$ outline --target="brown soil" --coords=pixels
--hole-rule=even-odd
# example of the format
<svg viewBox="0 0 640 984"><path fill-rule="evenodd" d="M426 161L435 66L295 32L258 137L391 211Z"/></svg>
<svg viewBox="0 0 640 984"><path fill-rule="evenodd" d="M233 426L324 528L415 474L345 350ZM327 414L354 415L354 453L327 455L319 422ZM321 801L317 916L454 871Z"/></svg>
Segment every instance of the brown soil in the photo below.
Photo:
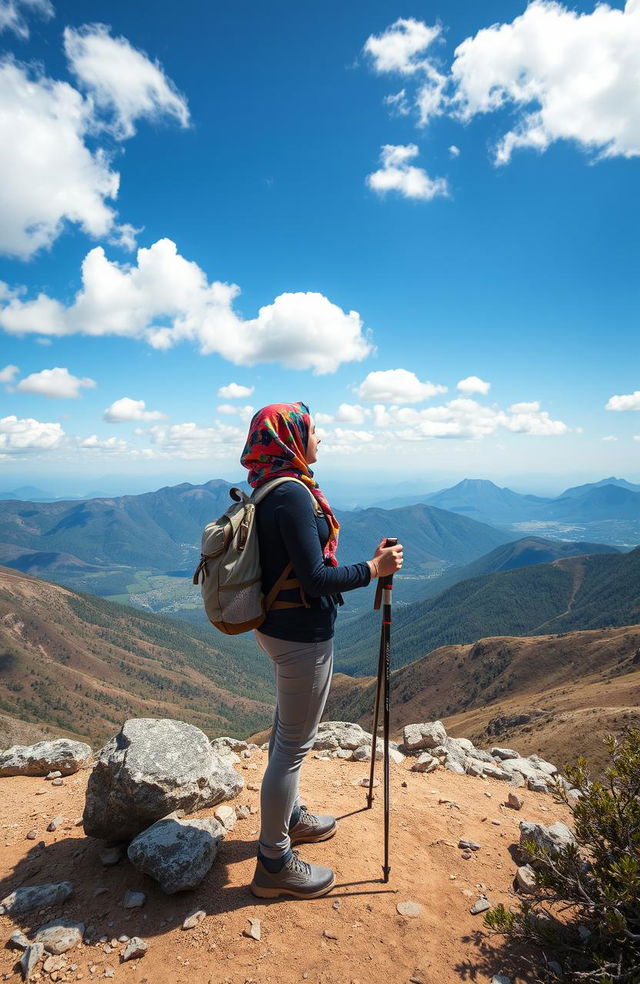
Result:
<svg viewBox="0 0 640 984"><path fill-rule="evenodd" d="M95 936L140 935L150 946L144 958L120 964L117 952L106 955L102 945L79 946L65 956L79 966L60 980L102 980L106 968L113 967L116 979L143 984L287 984L304 980L314 984L408 984L412 980L432 984L466 981L487 982L498 972L522 982L530 978L516 953L506 950L501 939L487 935L482 917L468 911L483 891L492 903L517 904L512 885L516 864L513 857L521 818L547 823L569 818L568 811L548 797L523 790L524 809L518 813L504 806L509 787L500 781L459 776L442 770L426 775L409 772L410 762L391 766L390 880L382 882L383 809L381 784L371 810L366 809L366 790L352 783L369 772L366 764L311 758L303 766L301 790L310 809L339 816L338 834L328 842L297 847L304 860L334 866L338 883L327 897L310 901L257 901L248 890L254 869L259 812L239 822L227 836L212 869L197 890L166 897L151 879L137 871L126 859L108 869L99 861L100 842L86 837L75 822L82 814L88 771L66 778L61 788L35 777L0 778L1 872L0 899L18 886L72 880L76 890L64 904L14 917L0 916L0 924L5 941L17 927L26 933L62 914L96 928ZM0 970L5 980L19 981L18 951L0 949ZM148 897L142 910L125 910L121 904L126 889L143 890ZM254 752L259 771L239 767L247 783L259 784L267 754ZM422 912L416 919L399 915L395 906L406 899L421 903ZM182 931L181 922L193 909L203 909L207 916L195 930ZM461 837L477 840L482 848L465 861L456 844ZM242 936L250 918L261 919L261 942ZM259 792L245 789L235 802L259 808ZM66 820L54 833L45 832L50 819L61 814ZM30 829L38 831L36 841L25 839ZM108 892L94 897L96 888L105 886ZM197 815L213 816L212 808Z"/></svg>

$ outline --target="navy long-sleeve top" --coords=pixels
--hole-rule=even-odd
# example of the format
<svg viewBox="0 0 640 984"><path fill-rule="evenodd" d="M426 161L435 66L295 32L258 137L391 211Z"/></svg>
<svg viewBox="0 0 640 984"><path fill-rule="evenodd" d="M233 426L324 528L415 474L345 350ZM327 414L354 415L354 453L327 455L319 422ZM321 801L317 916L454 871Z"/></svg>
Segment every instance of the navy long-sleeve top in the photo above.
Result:
<svg viewBox="0 0 640 984"><path fill-rule="evenodd" d="M256 518L262 573L262 586L265 597L290 561L294 565L291 576L299 580L310 608L303 607L270 611L258 630L264 634L289 641L312 642L324 641L333 638L339 593L368 585L372 576L367 561L350 565L330 566L324 562L323 551L329 536L329 525L324 515L316 513L311 495L301 484L291 481L277 486L256 506ZM300 591L296 588L281 591L277 600L300 602Z"/></svg>

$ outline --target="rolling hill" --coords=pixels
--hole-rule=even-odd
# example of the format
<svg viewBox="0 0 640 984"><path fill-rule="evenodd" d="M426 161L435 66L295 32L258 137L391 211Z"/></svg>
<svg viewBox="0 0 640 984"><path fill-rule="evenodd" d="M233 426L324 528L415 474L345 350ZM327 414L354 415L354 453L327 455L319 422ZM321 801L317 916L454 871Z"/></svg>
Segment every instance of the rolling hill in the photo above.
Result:
<svg viewBox="0 0 640 984"><path fill-rule="evenodd" d="M549 563L491 574L460 582L434 598L395 610L392 641L398 665L403 665L442 645L470 643L484 636L497 634L528 635L630 624L640 621L640 547L626 554L607 554L565 558ZM379 633L379 614L372 613L338 628L335 668L352 674L373 672L376 665Z"/></svg>
<svg viewBox="0 0 640 984"><path fill-rule="evenodd" d="M444 645L391 673L390 716L392 730L397 737L405 724L442 718L449 733L469 738L481 746L494 744L528 748L559 765L584 754L597 765L604 760L603 735L608 731L619 735L626 726L640 726L640 624L619 627L530 637L499 636L480 639L471 645ZM374 677L356 678L335 674L324 719L356 721L366 728L371 729L376 683Z"/></svg>
<svg viewBox="0 0 640 984"><path fill-rule="evenodd" d="M101 744L128 717L177 717L195 724L212 736L226 733L241 736L266 725L272 718L274 699L272 667L260 654L253 639L226 639L176 621L107 602L0 567L0 712L33 725L45 723L94 744Z"/></svg>

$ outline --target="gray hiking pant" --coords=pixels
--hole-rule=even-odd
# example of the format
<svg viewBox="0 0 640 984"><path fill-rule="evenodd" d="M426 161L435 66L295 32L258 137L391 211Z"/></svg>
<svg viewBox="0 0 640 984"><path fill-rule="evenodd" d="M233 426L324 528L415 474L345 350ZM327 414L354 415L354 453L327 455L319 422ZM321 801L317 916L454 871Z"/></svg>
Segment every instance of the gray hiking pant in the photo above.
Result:
<svg viewBox="0 0 640 984"><path fill-rule="evenodd" d="M261 788L261 827L258 848L265 857L279 859L290 848L289 821L294 808L299 805L299 773L304 758L313 745L329 691L333 666L333 639L315 643L293 642L267 636L256 630L255 635L258 644L273 662L276 676L277 700L269 748L269 757Z"/></svg>

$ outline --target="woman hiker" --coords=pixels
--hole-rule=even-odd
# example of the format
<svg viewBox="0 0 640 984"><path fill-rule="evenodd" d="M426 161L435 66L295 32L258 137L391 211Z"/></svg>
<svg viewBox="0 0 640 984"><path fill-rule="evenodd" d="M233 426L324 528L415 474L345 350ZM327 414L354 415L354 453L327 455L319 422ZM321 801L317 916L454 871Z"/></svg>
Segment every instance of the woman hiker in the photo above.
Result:
<svg viewBox="0 0 640 984"><path fill-rule="evenodd" d="M332 868L306 863L291 847L296 844L327 840L335 834L338 824L333 816L311 814L300 800L298 788L301 763L314 743L329 691L332 671L334 625L341 592L369 585L371 579L395 573L403 564L403 546L384 547L380 542L371 560L339 566L336 557L339 525L309 466L316 461L319 442L308 407L300 402L273 404L258 411L252 419L241 462L249 470L248 481L254 490L275 478L287 476L299 480L280 483L257 505L256 519L265 598L275 588L276 602L255 634L259 646L272 660L276 676L277 700L269 748L269 757L261 788L261 824L257 862L251 890L257 897L274 898L284 895L309 899L328 894L336 881Z"/></svg>

